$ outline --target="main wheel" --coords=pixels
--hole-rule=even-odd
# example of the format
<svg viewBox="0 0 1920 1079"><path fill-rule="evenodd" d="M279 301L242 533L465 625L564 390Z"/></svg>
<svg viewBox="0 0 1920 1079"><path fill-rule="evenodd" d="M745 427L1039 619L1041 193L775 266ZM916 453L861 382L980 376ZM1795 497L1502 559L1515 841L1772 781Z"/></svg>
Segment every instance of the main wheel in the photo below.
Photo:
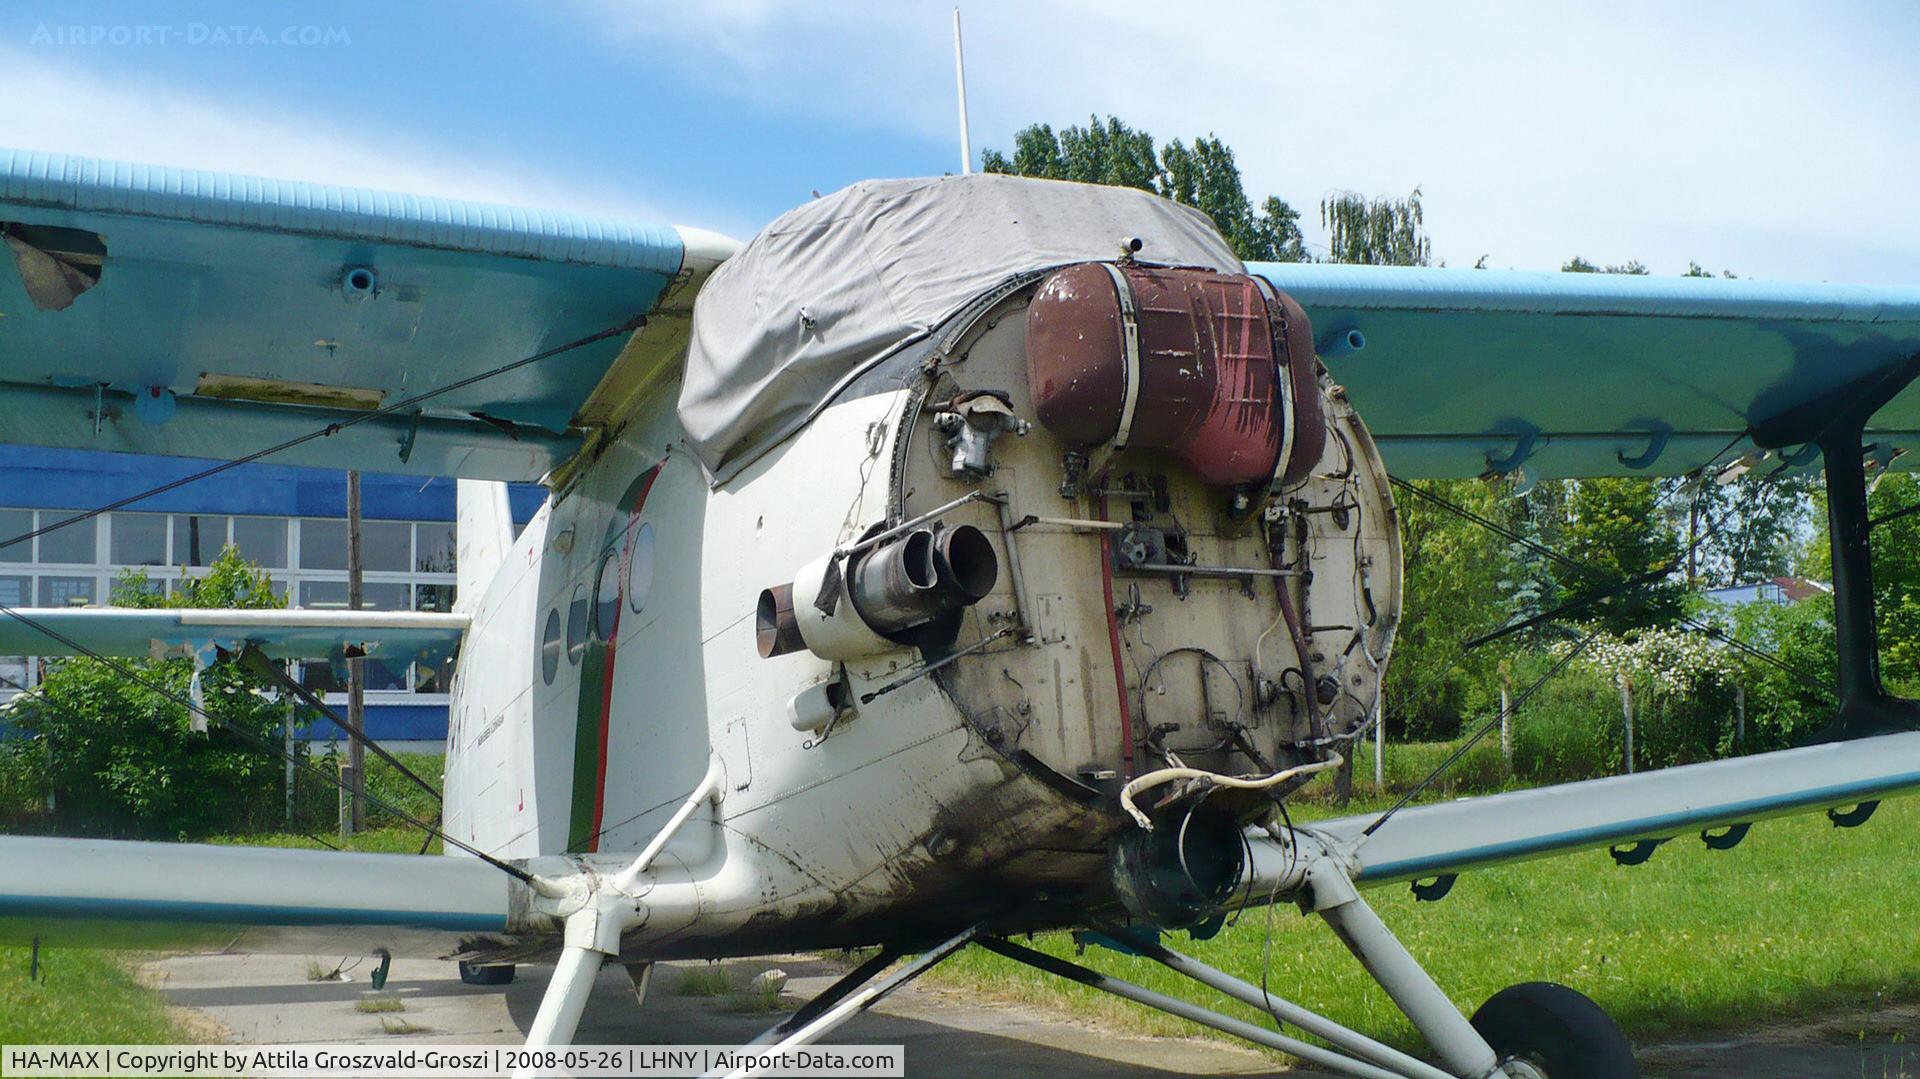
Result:
<svg viewBox="0 0 1920 1079"><path fill-rule="evenodd" d="M1493 995L1470 1020L1503 1062L1516 1059L1527 1063L1550 1079L1638 1079L1640 1073L1629 1043L1609 1016L1592 1000L1569 987L1547 982L1531 982L1512 986Z"/></svg>
<svg viewBox="0 0 1920 1079"><path fill-rule="evenodd" d="M513 964L497 965L478 965L459 960L458 965L460 979L465 985L500 986L510 984L515 977L516 968Z"/></svg>

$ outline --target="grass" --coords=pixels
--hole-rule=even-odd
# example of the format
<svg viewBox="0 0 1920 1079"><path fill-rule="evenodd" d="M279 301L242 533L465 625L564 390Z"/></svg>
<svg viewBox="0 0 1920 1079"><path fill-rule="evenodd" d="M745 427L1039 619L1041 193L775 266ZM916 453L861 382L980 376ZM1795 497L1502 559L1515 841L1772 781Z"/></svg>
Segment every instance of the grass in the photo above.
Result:
<svg viewBox="0 0 1920 1079"><path fill-rule="evenodd" d="M207 837L198 841L212 844L322 850L331 847L346 851L413 854L420 853L424 833L410 825L375 828L346 838L332 832L315 835L294 833L274 833ZM428 848L428 854L441 853L441 842L436 838Z"/></svg>
<svg viewBox="0 0 1920 1079"><path fill-rule="evenodd" d="M195 1042L202 1038L169 1016L163 996L140 983L132 968L141 956L110 949L150 950L217 946L229 935L216 928L182 925L157 932L147 927L88 922L77 939L69 927L48 928L50 944L42 949L45 982L29 981L30 948L0 945L0 1043L162 1044ZM193 841L221 844L316 849L331 845L347 850L414 854L420 851L424 833L415 826L390 823L391 818L375 811L375 828L344 840L330 829L310 835L293 833L199 837ZM437 805L383 761L368 757L368 786L423 819L436 819ZM432 782L439 779L442 762L435 754L398 754L410 768ZM362 1000L357 1007L366 1012L397 1012L405 1005L396 999L390 1001ZM383 1015L383 1029L390 1033L412 1032L412 1024ZM9 931L6 920L0 920L0 938L19 939L39 930ZM309 962L309 979L328 978L333 968ZM429 853L441 852L437 839L428 848Z"/></svg>
<svg viewBox="0 0 1920 1079"><path fill-rule="evenodd" d="M1591 995L1637 1038L1813 1014L1857 1014L1881 1002L1920 1000L1920 939L1908 928L1920 919L1920 862L1912 857L1911 837L1920 826L1920 800L1892 800L1862 829L1838 830L1819 814L1762 823L1733 851L1712 851L1689 835L1663 846L1648 864L1628 869L1599 850L1463 875L1440 903L1415 903L1404 884L1370 891L1365 896L1455 1001L1469 1012L1504 985L1539 979L1563 982ZM1410 1025L1321 921L1285 906L1251 911L1209 942L1170 937L1170 946L1257 984L1265 965L1271 990L1359 1030L1411 1047L1418 1041ZM972 948L936 969L936 978L1014 1000L1067 1003L1080 1012L1141 1032L1190 1036L1201 1029ZM1108 974L1245 1017L1256 1014L1143 959L1092 949L1082 961ZM1075 947L1065 935L1046 935L1034 946L1071 957ZM1301 816L1328 816L1326 809L1303 805ZM1271 928L1271 964L1264 963Z"/></svg>
<svg viewBox="0 0 1920 1079"><path fill-rule="evenodd" d="M134 957L90 948L42 949L43 981L30 981L30 948L0 946L0 1042L11 1044L79 1043L84 1044L157 1044L188 1043L199 1040L168 1014L163 997L139 983L131 966Z"/></svg>
<svg viewBox="0 0 1920 1079"><path fill-rule="evenodd" d="M1425 798L1445 798L1510 789L1528 784L1514 780L1501 753L1497 731L1485 737L1433 784ZM1388 792L1398 794L1411 790L1447 759L1465 739L1442 742L1390 743L1386 752L1384 775ZM1374 746L1370 740L1353 745L1355 793L1374 793ZM1332 784L1324 779L1303 789L1297 797L1310 801L1323 801L1331 797Z"/></svg>
<svg viewBox="0 0 1920 1079"><path fill-rule="evenodd" d="M1909 837L1920 827L1920 800L1888 801L1864 828L1840 832L1819 815L1762 823L1733 852L1710 851L1689 836L1662 847L1648 865L1622 869L1600 851L1468 874L1437 904L1414 903L1403 885L1368 892L1367 898L1460 1006L1469 1011L1506 984L1533 979L1561 980L1593 996L1639 1039L1792 1016L1860 1014L1878 1003L1920 1000L1920 939L1905 928L1920 920L1920 863L1911 857ZM28 982L26 948L0 948L0 1042L145 1042L192 1041L115 953L62 946L45 951L47 982ZM1212 941L1169 940L1175 948L1258 983L1271 931L1270 983L1274 991L1360 1030L1413 1046L1412 1028L1322 924L1286 906L1249 912ZM1083 1013L1138 1032L1191 1036L1200 1029L971 948L940 967L932 977L1006 998L1044 1004L1063 1002ZM1146 961L1095 949L1082 960L1108 973L1245 1017L1255 1014ZM677 995L725 998L730 1007L757 1010L767 1002L718 964L684 970L673 989ZM1404 790L1440 761L1453 745L1396 745L1388 753L1388 788ZM416 852L423 834L411 826L388 826L333 844L360 851ZM1507 785L1491 738L1468 761L1465 786ZM279 834L215 837L208 842L324 849L313 836ZM1356 758L1356 789L1371 792L1370 746ZM1043 936L1036 945L1059 956L1074 953L1069 938ZM1330 807L1306 802L1295 810L1300 819L1332 814ZM363 999L362 1011L398 1011ZM122 947L159 947L129 936ZM437 775L425 760L415 770Z"/></svg>
<svg viewBox="0 0 1920 1079"><path fill-rule="evenodd" d="M710 964L706 966L686 970L681 973L674 987L674 993L679 996L706 997L724 996L734 992L734 983L731 974L725 967L718 964Z"/></svg>
<svg viewBox="0 0 1920 1079"><path fill-rule="evenodd" d="M366 995L356 1002L355 1009L359 1013L373 1014L405 1012L406 1008L405 1002L395 996L383 994L379 995Z"/></svg>

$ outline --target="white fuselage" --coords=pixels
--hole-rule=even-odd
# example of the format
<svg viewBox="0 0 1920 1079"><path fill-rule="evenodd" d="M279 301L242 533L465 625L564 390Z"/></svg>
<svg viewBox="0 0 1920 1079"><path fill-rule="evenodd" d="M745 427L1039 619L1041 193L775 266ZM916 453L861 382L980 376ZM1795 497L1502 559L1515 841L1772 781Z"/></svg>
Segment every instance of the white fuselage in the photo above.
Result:
<svg viewBox="0 0 1920 1079"><path fill-rule="evenodd" d="M848 395L717 487L682 443L671 384L659 386L607 448L554 494L517 539L478 605L454 681L447 759L445 827L452 836L505 859L575 857L607 871L648 845L718 761L721 796L678 828L650 875L655 887L692 889L670 905L683 924L646 928L647 957L861 944L1028 906L1027 921L1048 922L1047 903L1111 903L1108 838L1128 825L1115 800L1120 782L1164 760L1228 759L1235 728L1279 759L1304 730L1295 655L1267 578L1116 577L1103 588L1104 528L1071 524L1108 513L1104 498L1059 495L1061 446L1040 430L1000 439L991 476L955 478L927 399L960 388L1005 391L1015 414L1031 415L1017 297L1012 317L986 323L956 380ZM1002 567L991 594L960 614L953 649L977 648L931 672L929 654L900 643L840 662L804 649L763 659L755 645L760 593L880 525L927 512L974 491L1004 496L1008 509L980 500L949 515L990 535ZM1397 522L1364 430L1342 402L1330 411L1345 448L1327 451L1333 478L1299 487L1295 501L1366 503L1363 515L1302 514L1287 525L1292 561L1319 572L1285 585L1328 636L1311 640L1322 671L1335 670L1343 688L1325 713L1351 726L1370 709L1398 605ZM1218 495L1158 457L1136 455L1131 466L1151 474L1200 565L1268 565L1268 530L1214 526ZM845 686L848 703L830 724L808 726L793 717L827 682ZM1185 731L1137 733L1150 698L1153 722L1182 719ZM1009 528L1026 514L1069 523ZM1117 626L1108 622L1120 602L1135 607Z"/></svg>

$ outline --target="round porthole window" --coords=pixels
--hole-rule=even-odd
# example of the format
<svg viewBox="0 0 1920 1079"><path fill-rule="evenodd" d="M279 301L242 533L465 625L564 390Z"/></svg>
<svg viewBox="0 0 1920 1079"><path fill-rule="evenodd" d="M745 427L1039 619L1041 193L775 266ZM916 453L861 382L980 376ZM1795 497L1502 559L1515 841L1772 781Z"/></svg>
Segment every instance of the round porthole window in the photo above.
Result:
<svg viewBox="0 0 1920 1079"><path fill-rule="evenodd" d="M574 590L568 611L566 641L569 662L578 664L586 646L589 620L589 602L584 585L577 585Z"/></svg>
<svg viewBox="0 0 1920 1079"><path fill-rule="evenodd" d="M620 591L620 550L616 547L603 553L595 587L592 631L595 638L602 641L611 640L617 627Z"/></svg>
<svg viewBox="0 0 1920 1079"><path fill-rule="evenodd" d="M562 649L560 616L557 609L550 609L545 621L540 649L543 681L550 686L557 675Z"/></svg>
<svg viewBox="0 0 1920 1079"><path fill-rule="evenodd" d="M631 610L637 614L645 608L653 581L655 557L655 537L650 522L642 522L633 537L629 561L626 593Z"/></svg>

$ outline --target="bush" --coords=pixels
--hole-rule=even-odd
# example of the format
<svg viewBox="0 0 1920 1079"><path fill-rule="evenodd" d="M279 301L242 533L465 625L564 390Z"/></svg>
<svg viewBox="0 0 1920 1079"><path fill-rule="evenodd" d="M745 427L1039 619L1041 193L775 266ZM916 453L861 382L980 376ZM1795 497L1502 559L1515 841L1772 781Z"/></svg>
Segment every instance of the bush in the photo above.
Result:
<svg viewBox="0 0 1920 1079"><path fill-rule="evenodd" d="M265 694L259 682L229 662L209 666L201 676L205 709L217 720L203 733L193 730L193 715L179 701L189 695L194 663L188 658L121 661L151 686L131 680L105 662L79 656L54 663L36 690L16 698L7 716L12 735L0 760L0 790L12 817L31 817L31 808L52 801L43 821L15 821L15 825L43 823L68 834L158 837L194 836L267 826L283 814L281 741L285 706ZM228 548L205 577L164 598L149 592L143 574L127 573L115 586L114 603L125 606L276 608L283 605L266 575Z"/></svg>
<svg viewBox="0 0 1920 1079"><path fill-rule="evenodd" d="M1749 754L1797 746L1824 727L1833 717L1836 703L1830 694L1809 686L1795 671L1830 685L1838 675L1832 596L1822 596L1791 605L1757 604L1737 612L1736 634L1743 640L1773 654L1788 670L1750 658L1742 663L1741 680L1746 686L1747 739L1743 750ZM1890 678L1889 687L1894 693L1911 695L1920 685L1904 685Z"/></svg>
<svg viewBox="0 0 1920 1079"><path fill-rule="evenodd" d="M1515 774L1530 783L1568 782L1619 772L1623 756L1622 720L1617 686L1599 669L1575 663L1548 681L1511 717ZM1515 682L1523 688L1545 673L1551 662L1544 657L1531 657L1516 664Z"/></svg>
<svg viewBox="0 0 1920 1079"><path fill-rule="evenodd" d="M1832 699L1789 672L1716 643L1703 634L1648 629L1624 637L1602 634L1573 662L1545 682L1511 719L1513 758L1510 771L1498 755L1498 734L1491 734L1433 788L1437 794L1491 790L1513 782L1538 785L1596 778L1624 772L1625 730L1620 683L1623 674L1631 687L1634 712L1634 768L1642 771L1798 746L1832 717ZM1817 680L1833 678L1833 636L1830 599L1787 606L1759 605L1738 612L1737 636ZM1394 790L1408 790L1459 743L1390 744L1387 761L1388 786ZM1570 645L1562 641L1544 651L1513 657L1509 667L1516 695L1542 677ZM1480 705L1462 726L1468 733L1498 718L1497 698ZM1737 694L1745 687L1745 742L1739 738ZM1371 749L1362 752L1361 775L1371 770Z"/></svg>
<svg viewBox="0 0 1920 1079"><path fill-rule="evenodd" d="M48 792L45 780L46 766L40 758L43 749L38 742L23 738L12 738L0 742L0 832L30 832L44 828L48 815Z"/></svg>
<svg viewBox="0 0 1920 1079"><path fill-rule="evenodd" d="M1495 790L1510 785L1511 773L1501 752L1497 734L1489 734L1427 788L1427 792L1439 798ZM1463 739L1441 742L1396 742L1389 737L1385 760L1385 778L1388 792L1397 794L1412 790L1458 749ZM1355 745L1353 751L1356 785L1369 790L1374 769L1374 747L1369 740ZM1306 787L1309 797L1331 798L1332 785Z"/></svg>
<svg viewBox="0 0 1920 1079"><path fill-rule="evenodd" d="M441 806L438 799L386 762L369 753L365 756L366 825L369 830L410 823L392 810L430 824L438 824ZM296 774L294 819L286 827L302 833L327 833L335 830L339 817L340 791L336 781L348 747L344 737L333 745L333 752L314 754L306 760L311 767ZM401 753L395 756L437 791L442 787L443 758L433 754ZM273 830L282 830L281 818L275 818ZM322 719L321 723L330 728L331 723Z"/></svg>

